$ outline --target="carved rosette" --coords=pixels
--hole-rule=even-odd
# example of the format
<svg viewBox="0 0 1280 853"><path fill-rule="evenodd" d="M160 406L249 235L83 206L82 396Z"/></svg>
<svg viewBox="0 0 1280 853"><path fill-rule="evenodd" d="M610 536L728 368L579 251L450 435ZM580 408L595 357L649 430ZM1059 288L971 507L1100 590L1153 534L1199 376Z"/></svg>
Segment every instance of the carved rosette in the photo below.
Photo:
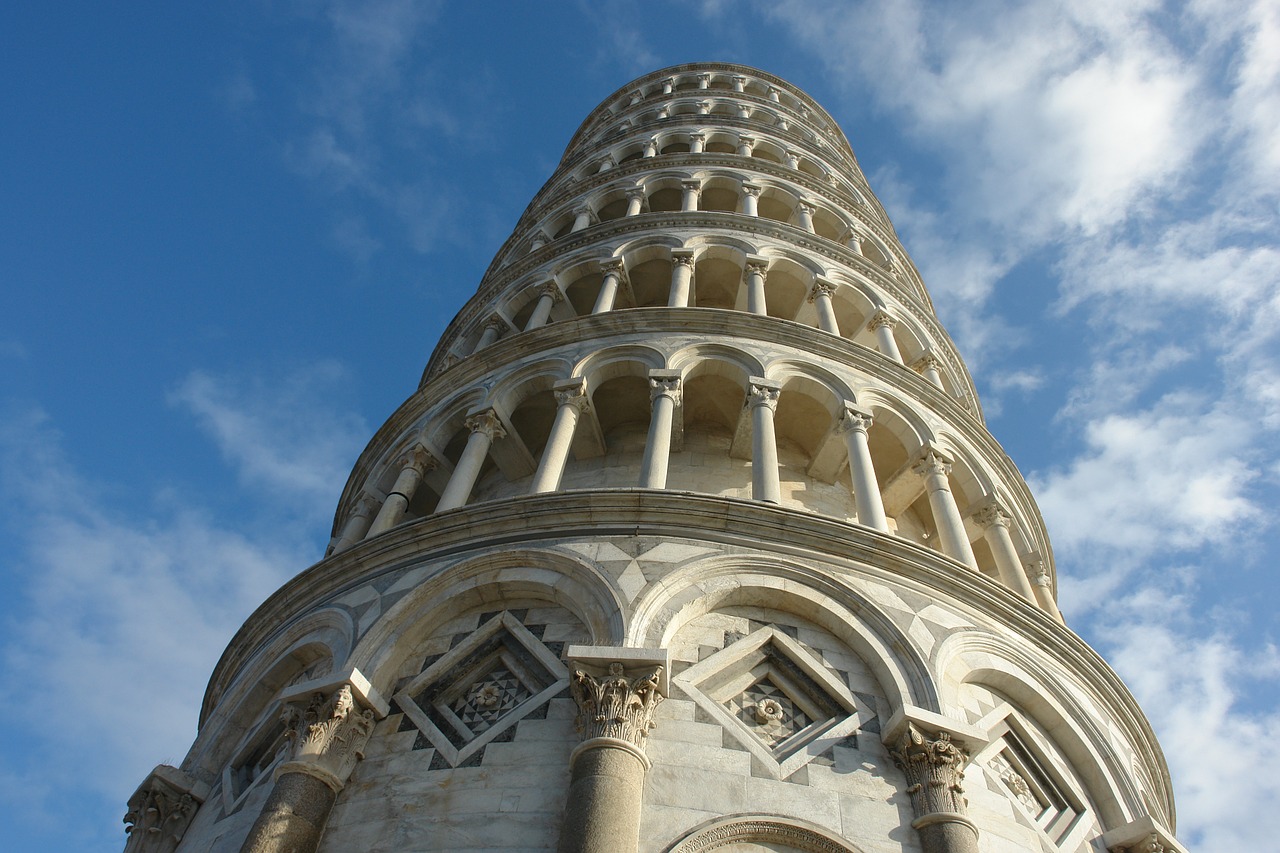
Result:
<svg viewBox="0 0 1280 853"><path fill-rule="evenodd" d="M191 793L176 786L153 774L130 798L124 820L127 837L125 853L171 853L181 841L200 803Z"/></svg>
<svg viewBox="0 0 1280 853"><path fill-rule="evenodd" d="M320 779L335 791L341 790L360 759L374 725L374 711L357 709L350 684L344 684L331 694L315 693L305 708L299 703L291 703L284 708L283 716L291 743L291 757L276 772L276 777L288 773L302 773Z"/></svg>
<svg viewBox="0 0 1280 853"><path fill-rule="evenodd" d="M918 819L935 813L965 814L967 805L962 786L963 770L969 759L968 753L951 741L949 733L943 732L933 739L913 724L909 723L890 754L896 765L905 772L914 811Z"/></svg>
<svg viewBox="0 0 1280 853"><path fill-rule="evenodd" d="M656 667L641 676L630 678L624 675L622 663L611 663L607 676L595 677L581 670L575 671L571 682L571 691L579 710L575 725L585 741L598 738L624 741L640 750L644 748L649 731L654 727L654 712L663 699L658 690L663 667Z"/></svg>

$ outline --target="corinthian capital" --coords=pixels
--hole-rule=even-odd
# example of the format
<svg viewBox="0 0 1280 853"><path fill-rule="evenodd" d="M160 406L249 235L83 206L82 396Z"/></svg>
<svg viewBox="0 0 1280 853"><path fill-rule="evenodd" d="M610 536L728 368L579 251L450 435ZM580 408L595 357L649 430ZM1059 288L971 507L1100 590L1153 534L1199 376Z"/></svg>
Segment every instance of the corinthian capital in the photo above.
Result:
<svg viewBox="0 0 1280 853"><path fill-rule="evenodd" d="M877 310L870 319L867 326L869 330L874 331L881 327L886 326L892 329L897 325L897 320L883 310Z"/></svg>
<svg viewBox="0 0 1280 853"><path fill-rule="evenodd" d="M176 768L165 765L157 766L130 798L125 819L127 839L124 853L171 853L181 841L207 791L206 786L200 785Z"/></svg>
<svg viewBox="0 0 1280 853"><path fill-rule="evenodd" d="M341 790L360 759L373 727L375 715L373 710L362 710L358 707L350 684L345 683L330 693L314 692L304 706L301 702L287 704L282 713L290 743L290 759L275 772L277 776L287 773L301 773L321 780L336 792Z"/></svg>
<svg viewBox="0 0 1280 853"><path fill-rule="evenodd" d="M776 410L781 390L781 386L768 380L754 377L750 380L747 397L747 405L752 408L765 406L772 410Z"/></svg>
<svg viewBox="0 0 1280 853"><path fill-rule="evenodd" d="M608 667L608 675L596 676L582 669L575 670L571 682L571 691L579 711L576 721L576 727L585 740L600 738L622 741L642 751L649 732L654 726L654 712L663 699L659 687L664 667L656 666L631 677L627 676L622 662L611 662Z"/></svg>
<svg viewBox="0 0 1280 853"><path fill-rule="evenodd" d="M964 775L963 770L969 759L965 750L951 740L950 734L944 731L933 737L912 723L907 723L904 731L889 751L893 761L906 775L909 795L917 818L938 813L965 815L967 805L962 785Z"/></svg>
<svg viewBox="0 0 1280 853"><path fill-rule="evenodd" d="M465 426L473 433L485 433L490 440L495 440L506 436L506 432L493 408L471 413L465 420Z"/></svg>

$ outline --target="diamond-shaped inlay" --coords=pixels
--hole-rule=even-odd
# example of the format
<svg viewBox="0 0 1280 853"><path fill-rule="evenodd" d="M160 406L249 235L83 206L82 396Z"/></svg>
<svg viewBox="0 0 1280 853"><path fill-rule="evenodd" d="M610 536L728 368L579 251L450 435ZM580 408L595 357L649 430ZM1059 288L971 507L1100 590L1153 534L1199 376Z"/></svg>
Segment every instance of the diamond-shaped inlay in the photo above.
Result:
<svg viewBox="0 0 1280 853"><path fill-rule="evenodd" d="M859 707L846 685L806 648L775 626L764 626L682 672L674 680L709 716L720 724L778 778L786 778L858 729Z"/></svg>
<svg viewBox="0 0 1280 853"><path fill-rule="evenodd" d="M490 618L469 635L459 637L453 647L398 692L394 698L407 717L435 747L440 760L454 767L462 765L488 743L500 738L502 732L549 701L568 685L569 673L561 661L510 612L505 611Z"/></svg>

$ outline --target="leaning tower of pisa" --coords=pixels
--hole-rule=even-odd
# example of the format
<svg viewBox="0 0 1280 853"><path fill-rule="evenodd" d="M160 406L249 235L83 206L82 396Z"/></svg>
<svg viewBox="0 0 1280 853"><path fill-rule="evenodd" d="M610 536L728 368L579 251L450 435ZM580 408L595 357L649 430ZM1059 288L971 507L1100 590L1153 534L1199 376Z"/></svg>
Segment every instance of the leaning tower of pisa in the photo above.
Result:
<svg viewBox="0 0 1280 853"><path fill-rule="evenodd" d="M195 743L180 767L158 766L129 801L127 851L800 851L1179 851L1168 771L1149 724L1113 671L1064 624L1055 604L1054 560L1042 519L1021 475L986 428L970 374L935 314L925 287L833 119L794 85L749 67L704 62L656 71L613 93L588 116L431 356L419 386L371 439L340 497L329 553L266 600L234 638L210 679Z"/></svg>

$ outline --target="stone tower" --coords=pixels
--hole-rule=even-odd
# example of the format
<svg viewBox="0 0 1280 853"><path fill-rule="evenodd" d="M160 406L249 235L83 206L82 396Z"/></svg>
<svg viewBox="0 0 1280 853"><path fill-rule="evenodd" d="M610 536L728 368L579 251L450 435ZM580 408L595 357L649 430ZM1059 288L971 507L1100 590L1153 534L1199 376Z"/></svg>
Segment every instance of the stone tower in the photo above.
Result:
<svg viewBox="0 0 1280 853"><path fill-rule="evenodd" d="M209 681L197 738L181 768L159 766L129 801L127 851L783 851L1178 851L1168 770L1149 725L1116 674L1060 620L1053 560L1044 524L1022 476L986 429L972 380L842 133L824 109L785 81L745 66L694 63L648 74L610 96L590 114L432 354L419 387L371 439L341 495L329 553L262 604L233 640Z"/></svg>

